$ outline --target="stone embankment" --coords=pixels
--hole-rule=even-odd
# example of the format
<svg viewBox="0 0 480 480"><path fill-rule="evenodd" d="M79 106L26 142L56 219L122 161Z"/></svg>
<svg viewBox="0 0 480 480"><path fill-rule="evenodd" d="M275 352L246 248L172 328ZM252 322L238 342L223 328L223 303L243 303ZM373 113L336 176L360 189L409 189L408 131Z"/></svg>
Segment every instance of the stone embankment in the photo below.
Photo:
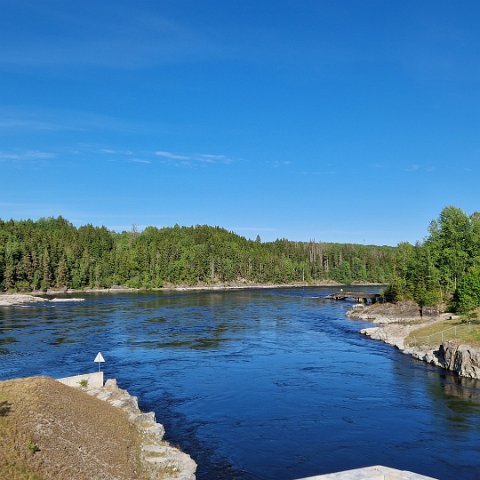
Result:
<svg viewBox="0 0 480 480"><path fill-rule="evenodd" d="M412 302L399 305L388 304L367 306L356 305L347 314L350 318L366 320L379 325L379 326L362 329L360 333L375 340L379 340L396 347L403 353L428 363L454 372L460 376L475 379L480 379L480 349L457 341L445 341L435 346L409 345L405 341L410 334L416 330L450 317L450 314L437 314L433 312L429 315L420 317L417 305Z"/></svg>
<svg viewBox="0 0 480 480"><path fill-rule="evenodd" d="M143 413L139 408L137 397L131 395L125 390L118 387L116 380L108 379L103 387L94 387L88 386L83 389L86 393L99 399L107 402L111 405L126 412L130 421L136 428L142 438L141 453L141 461L144 469L152 480L161 478L167 480L195 480L196 464L189 455L172 446L163 439L165 432L163 425L157 423L154 412Z"/></svg>

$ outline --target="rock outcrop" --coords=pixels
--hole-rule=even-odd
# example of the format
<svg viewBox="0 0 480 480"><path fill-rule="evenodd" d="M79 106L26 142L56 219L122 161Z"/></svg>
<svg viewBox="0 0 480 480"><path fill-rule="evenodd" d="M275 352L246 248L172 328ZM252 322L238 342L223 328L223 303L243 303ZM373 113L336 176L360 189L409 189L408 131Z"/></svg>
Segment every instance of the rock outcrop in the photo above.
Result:
<svg viewBox="0 0 480 480"><path fill-rule="evenodd" d="M406 320L413 321L421 320L419 306L410 300L395 304L389 303L376 303L371 305L359 304L354 305L351 310L347 313L348 318L366 320L376 324L385 324L401 322Z"/></svg>
<svg viewBox="0 0 480 480"><path fill-rule="evenodd" d="M55 298L51 299L44 297L35 295L25 294L0 294L0 307L9 307L26 306L35 304L56 303L61 303L82 302L86 300L83 298Z"/></svg>
<svg viewBox="0 0 480 480"><path fill-rule="evenodd" d="M480 350L472 347L451 342L441 343L438 349L432 352L433 356L433 360L430 362L449 370L456 372L460 376L477 379L480 379Z"/></svg>
<svg viewBox="0 0 480 480"><path fill-rule="evenodd" d="M414 328L410 326L390 324L379 327L374 327L363 329L359 332L375 340L379 340L396 347L403 353L428 363L454 372L463 377L475 379L480 379L480 349L454 342L445 342L434 348L429 348L425 346L406 346L404 340Z"/></svg>
<svg viewBox="0 0 480 480"><path fill-rule="evenodd" d="M480 349L454 341L444 342L434 348L427 346L405 344L405 339L414 331L440 319L444 319L451 314L446 314L430 317L408 316L416 313L411 305L402 305L400 310L391 304L366 306L354 306L347 316L353 319L367 320L381 325L360 330L361 334L394 346L402 352L415 358L456 373L462 377L480 379Z"/></svg>
<svg viewBox="0 0 480 480"><path fill-rule="evenodd" d="M47 299L37 296L25 294L0 294L0 306L17 306L29 304L39 303L43 303L48 301Z"/></svg>

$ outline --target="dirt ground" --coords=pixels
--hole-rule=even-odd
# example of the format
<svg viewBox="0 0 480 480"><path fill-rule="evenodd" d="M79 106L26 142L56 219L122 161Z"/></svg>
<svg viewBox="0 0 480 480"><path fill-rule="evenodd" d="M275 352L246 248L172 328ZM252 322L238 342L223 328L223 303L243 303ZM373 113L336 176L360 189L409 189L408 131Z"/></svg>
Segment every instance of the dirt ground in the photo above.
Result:
<svg viewBox="0 0 480 480"><path fill-rule="evenodd" d="M83 392L66 386L48 377L33 377L29 378L0 382L0 479L13 480L129 480L145 478L139 460L140 438L135 428L128 420L126 413L98 399L89 396Z"/></svg>

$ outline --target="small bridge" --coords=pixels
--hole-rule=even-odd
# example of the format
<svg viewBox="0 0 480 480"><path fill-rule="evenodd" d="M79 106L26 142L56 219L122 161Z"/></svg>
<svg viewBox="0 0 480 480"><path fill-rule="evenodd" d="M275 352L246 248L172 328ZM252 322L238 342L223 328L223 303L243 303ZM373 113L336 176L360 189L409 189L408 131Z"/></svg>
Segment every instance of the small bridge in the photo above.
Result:
<svg viewBox="0 0 480 480"><path fill-rule="evenodd" d="M345 300L355 301L358 303L375 303L383 301L383 295L377 293L355 292L341 291L326 296L325 299L346 301Z"/></svg>

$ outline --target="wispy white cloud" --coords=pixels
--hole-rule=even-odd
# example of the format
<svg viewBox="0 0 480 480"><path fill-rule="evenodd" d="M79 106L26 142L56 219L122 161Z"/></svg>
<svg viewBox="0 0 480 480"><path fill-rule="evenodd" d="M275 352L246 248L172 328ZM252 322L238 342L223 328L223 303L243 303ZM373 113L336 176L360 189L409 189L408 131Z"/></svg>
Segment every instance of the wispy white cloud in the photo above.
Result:
<svg viewBox="0 0 480 480"><path fill-rule="evenodd" d="M98 152L110 155L131 156L135 153L130 150L120 150L108 148L101 148Z"/></svg>
<svg viewBox="0 0 480 480"><path fill-rule="evenodd" d="M155 150L154 155L171 160L190 160L193 159L189 156L179 154L167 151L156 151Z"/></svg>
<svg viewBox="0 0 480 480"><path fill-rule="evenodd" d="M125 163L162 165L185 168L205 167L217 165L227 165L235 161L230 157L223 154L186 154L163 150L132 149L110 145L103 146L97 144L80 143L70 146L51 147L48 152L40 149L20 149L0 150L0 162L20 163L29 161L34 162L47 161L53 159L59 159L65 162L93 161L101 159L104 161Z"/></svg>
<svg viewBox="0 0 480 480"><path fill-rule="evenodd" d="M196 154L182 154L169 151L159 150L154 152L154 155L164 159L170 163L178 166L189 167L200 164L229 164L233 162L232 158L223 154L210 154L206 153Z"/></svg>
<svg viewBox="0 0 480 480"><path fill-rule="evenodd" d="M16 106L0 106L0 129L8 132L38 132L42 133L71 132L79 132L102 131L126 133L135 133L162 132L168 130L163 125L144 122L137 122L133 120L88 111L50 108L27 108ZM107 148L104 153L109 153Z"/></svg>
<svg viewBox="0 0 480 480"><path fill-rule="evenodd" d="M273 161L267 162L271 167L276 168L287 167L293 164L293 162L292 161L284 160L275 160Z"/></svg>
<svg viewBox="0 0 480 480"><path fill-rule="evenodd" d="M211 154L199 154L193 156L193 160L200 162L206 163L227 164L232 163L232 159L225 155Z"/></svg>
<svg viewBox="0 0 480 480"><path fill-rule="evenodd" d="M430 165L423 165L415 163L406 166L401 164L388 165L381 163L372 163L367 166L370 168L380 169L394 171L398 171L396 172L402 171L411 173L420 172L424 172L431 173L436 171L437 167Z"/></svg>
<svg viewBox="0 0 480 480"><path fill-rule="evenodd" d="M8 28L8 9L1 13L7 18L6 27L0 34L0 40L4 48L0 49L0 66L14 68L64 67L79 68L85 67L126 68L148 67L163 64L198 60L215 57L221 54L223 47L210 39L206 34L158 14L158 9L145 6L134 10L118 3L114 9L108 8L101 2L93 2L88 9L76 8L72 5L66 6L55 2L55 6L40 9L34 4L19 6L16 10L14 2L10 7L17 22L16 28ZM39 26L27 20L35 17ZM21 24L24 17L29 24ZM50 33L46 36L45 29Z"/></svg>
<svg viewBox="0 0 480 480"><path fill-rule="evenodd" d="M199 154L193 156L193 160L203 163L227 164L233 163L233 159L232 159L225 155L211 154Z"/></svg>
<svg viewBox="0 0 480 480"><path fill-rule="evenodd" d="M0 162L18 162L31 161L44 160L51 159L56 157L55 153L36 150L27 150L23 151L14 151L10 152L0 151Z"/></svg>
<svg viewBox="0 0 480 480"><path fill-rule="evenodd" d="M297 174L307 176L318 176L331 175L335 175L337 172L333 170L312 171L311 171L304 170L296 172Z"/></svg>
<svg viewBox="0 0 480 480"><path fill-rule="evenodd" d="M150 164L153 163L149 160L146 160L137 158L133 158L129 161L133 163L144 164Z"/></svg>
<svg viewBox="0 0 480 480"><path fill-rule="evenodd" d="M0 119L0 129L5 130L23 130L52 132L66 129L62 125L51 122L38 120L31 118L26 118L6 116Z"/></svg>
<svg viewBox="0 0 480 480"><path fill-rule="evenodd" d="M436 167L431 165L412 164L406 168L405 169L406 172L414 173L417 172L422 172L431 173L436 171Z"/></svg>

